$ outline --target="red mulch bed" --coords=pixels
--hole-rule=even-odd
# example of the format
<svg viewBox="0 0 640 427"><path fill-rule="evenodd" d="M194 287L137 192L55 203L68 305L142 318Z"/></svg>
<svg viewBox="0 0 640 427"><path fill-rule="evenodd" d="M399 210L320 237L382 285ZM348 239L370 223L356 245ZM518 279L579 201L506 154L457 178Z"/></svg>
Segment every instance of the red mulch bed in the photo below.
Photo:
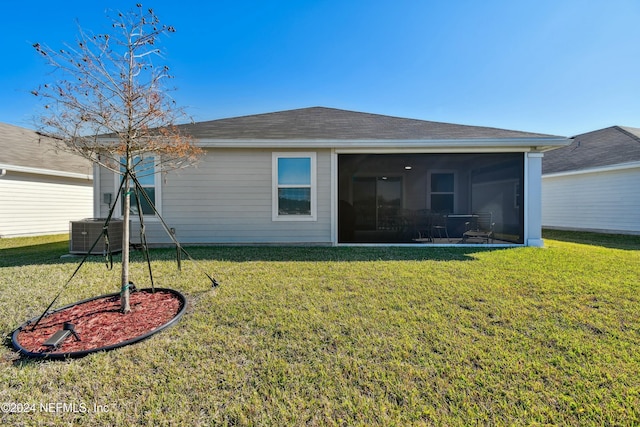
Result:
<svg viewBox="0 0 640 427"><path fill-rule="evenodd" d="M179 297L171 292L157 290L154 294L149 291L133 292L130 297L130 303L131 311L127 314L121 314L119 296L105 297L82 303L51 314L42 319L34 331L28 325L17 334L16 341L26 350L33 353L67 353L99 349L121 343L148 333L167 323L177 315L182 308L182 303ZM72 322L82 341L78 341L71 335L56 349L51 349L43 345L55 332L63 328L63 322Z"/></svg>

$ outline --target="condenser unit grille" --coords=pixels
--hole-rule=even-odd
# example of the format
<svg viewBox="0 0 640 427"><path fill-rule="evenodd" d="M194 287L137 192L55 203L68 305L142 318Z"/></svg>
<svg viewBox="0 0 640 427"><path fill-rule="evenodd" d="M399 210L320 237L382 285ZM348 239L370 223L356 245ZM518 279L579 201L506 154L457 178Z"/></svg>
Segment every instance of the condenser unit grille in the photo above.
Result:
<svg viewBox="0 0 640 427"><path fill-rule="evenodd" d="M70 222L70 245L69 252L73 254L87 254L98 237L102 235L104 224L107 219L97 218L89 218L78 221L74 221ZM122 250L122 242L123 220L111 220L109 224L108 231L110 250L113 252L118 252ZM94 255L100 255L104 253L105 249L105 243L102 237L90 253Z"/></svg>

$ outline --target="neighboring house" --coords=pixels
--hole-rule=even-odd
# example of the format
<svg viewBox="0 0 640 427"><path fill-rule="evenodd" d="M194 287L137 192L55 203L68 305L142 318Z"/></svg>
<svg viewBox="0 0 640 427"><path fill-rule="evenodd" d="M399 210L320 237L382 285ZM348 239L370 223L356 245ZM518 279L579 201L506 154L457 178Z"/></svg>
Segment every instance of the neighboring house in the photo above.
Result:
<svg viewBox="0 0 640 427"><path fill-rule="evenodd" d="M547 228L629 234L640 234L640 129L627 127L614 126L575 136L572 144L545 154L543 162L543 226Z"/></svg>
<svg viewBox="0 0 640 427"><path fill-rule="evenodd" d="M51 140L31 130L7 124L0 123L0 238L65 233L69 232L69 221L91 217L93 210L93 175L91 163L76 155L57 151Z"/></svg>
<svg viewBox="0 0 640 427"><path fill-rule="evenodd" d="M541 172L543 152L571 142L563 137L491 128L441 123L317 107L180 125L183 131L191 135L206 154L196 167L146 178L142 184L180 241L189 244L307 244L328 245L374 243L379 244L460 244L466 222L473 221L475 213L491 213L495 232L490 243L541 246ZM98 207L94 215L105 217L114 201L119 178L107 170L102 170L95 180ZM156 244L171 243L150 208L143 206L148 240ZM122 214L119 198L115 210L117 216Z"/></svg>

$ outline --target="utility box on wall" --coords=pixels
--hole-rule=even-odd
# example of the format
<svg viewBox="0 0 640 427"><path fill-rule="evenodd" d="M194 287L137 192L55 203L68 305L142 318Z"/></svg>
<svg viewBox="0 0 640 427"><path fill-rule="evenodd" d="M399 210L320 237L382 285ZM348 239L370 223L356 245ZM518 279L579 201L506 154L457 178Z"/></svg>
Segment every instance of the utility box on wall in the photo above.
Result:
<svg viewBox="0 0 640 427"><path fill-rule="evenodd" d="M73 254L87 254L96 240L101 237L91 252L92 255L102 255L105 251L105 241L102 237L104 224L107 219L101 218L87 218L82 220L70 222L70 229L69 252ZM122 244L123 220L112 219L107 227L109 242L109 247L112 252L118 252L122 251Z"/></svg>

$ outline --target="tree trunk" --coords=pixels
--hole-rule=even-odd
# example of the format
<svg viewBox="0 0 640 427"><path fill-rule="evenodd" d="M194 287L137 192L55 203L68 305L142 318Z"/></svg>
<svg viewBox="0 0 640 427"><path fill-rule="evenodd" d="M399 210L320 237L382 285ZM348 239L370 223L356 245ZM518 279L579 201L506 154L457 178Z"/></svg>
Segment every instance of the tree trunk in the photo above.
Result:
<svg viewBox="0 0 640 427"><path fill-rule="evenodd" d="M123 226L122 249L122 264L121 287L121 311L126 314L130 311L129 272L130 232L130 208L131 204L130 189L130 179L128 172L132 166L132 161L131 156L127 153L127 171L127 175L125 176L123 200Z"/></svg>

